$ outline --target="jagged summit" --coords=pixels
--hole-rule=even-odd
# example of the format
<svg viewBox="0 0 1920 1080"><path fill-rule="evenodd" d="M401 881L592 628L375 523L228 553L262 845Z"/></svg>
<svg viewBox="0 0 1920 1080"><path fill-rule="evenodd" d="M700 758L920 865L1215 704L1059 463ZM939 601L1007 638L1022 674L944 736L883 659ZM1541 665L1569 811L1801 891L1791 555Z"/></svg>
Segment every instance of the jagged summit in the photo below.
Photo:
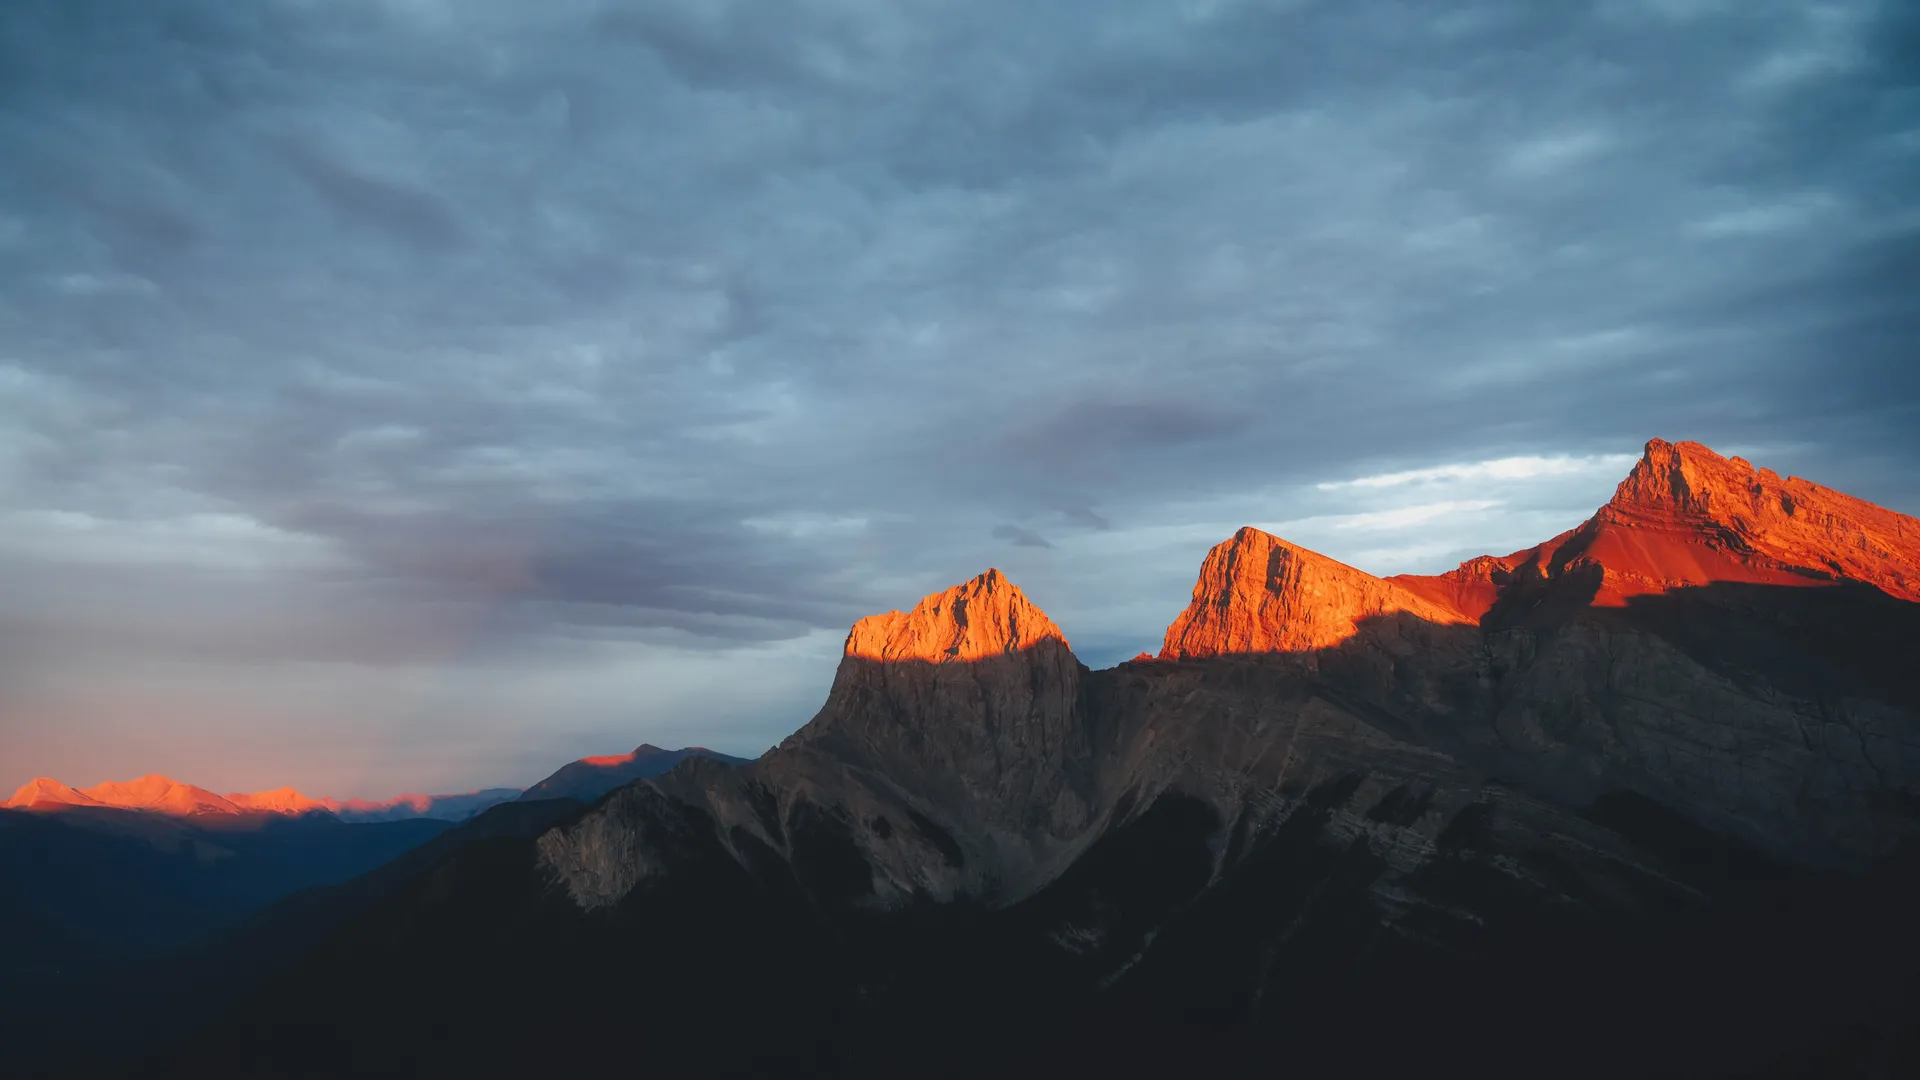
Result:
<svg viewBox="0 0 1920 1080"><path fill-rule="evenodd" d="M854 624L828 698L814 718L767 757L777 765L787 752L806 750L899 779L908 777L954 813L947 823L963 837L1002 828L1001 843L1014 833L1055 833L1080 826L1088 809L1076 769L1088 756L1087 733L1080 711L1081 680L1085 672L1058 626L998 570L990 569L971 580L924 598L910 611L871 616Z"/></svg>
<svg viewBox="0 0 1920 1080"><path fill-rule="evenodd" d="M1364 620L1402 613L1439 625L1474 621L1451 607L1251 527L1243 527L1230 539L1209 550L1187 608L1167 630L1160 658L1189 659L1232 653L1295 652L1328 647L1355 636Z"/></svg>
<svg viewBox="0 0 1920 1080"><path fill-rule="evenodd" d="M1598 534L1611 528L1648 529L1655 537L1683 539L1713 551L1715 557L1697 567L1683 563L1662 566L1661 553L1648 543L1590 544L1584 554L1604 564L1619 564L1623 572L1690 584L1727 577L1793 584L1832 578L1870 584L1903 599L1920 601L1920 521L1796 477L1785 478L1738 457L1724 458L1697 442L1668 443L1657 439L1648 442L1641 460L1583 531Z"/></svg>
<svg viewBox="0 0 1920 1080"><path fill-rule="evenodd" d="M1725 459L1700 443L1685 441L1675 444L1656 438L1648 441L1638 462L1618 486L1607 506L1622 511L1661 512L1705 518L1713 518L1715 510L1729 511L1746 501L1758 473L1778 483L1779 478L1769 470L1756 470L1742 458Z"/></svg>
<svg viewBox="0 0 1920 1080"><path fill-rule="evenodd" d="M910 612L893 611L864 618L854 624L846 641L845 656L890 662L917 660L938 663L976 660L1027 649L1050 638L1066 644L1066 638L1057 625L997 569L990 569L966 582L922 599Z"/></svg>

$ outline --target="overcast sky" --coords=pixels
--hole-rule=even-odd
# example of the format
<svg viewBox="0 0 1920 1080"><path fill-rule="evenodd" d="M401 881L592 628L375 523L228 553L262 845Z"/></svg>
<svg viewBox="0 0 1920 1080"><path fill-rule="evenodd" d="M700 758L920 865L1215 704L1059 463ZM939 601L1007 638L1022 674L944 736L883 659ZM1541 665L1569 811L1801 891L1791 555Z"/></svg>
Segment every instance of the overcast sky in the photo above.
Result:
<svg viewBox="0 0 1920 1080"><path fill-rule="evenodd" d="M8 0L0 5L0 790L45 773L82 785L158 771L223 791L280 786L344 797L529 784L566 759L654 742L756 754L808 719L825 694L848 625L997 565L1047 610L1093 667L1156 647L1210 545L1253 523L1374 572L1440 571L1475 553L1513 551L1576 524L1606 499L1647 438L1690 439L1916 514L1920 500L1920 10L1910 3L1635 0L1595 4L1088 2L589 3L578 0Z"/></svg>

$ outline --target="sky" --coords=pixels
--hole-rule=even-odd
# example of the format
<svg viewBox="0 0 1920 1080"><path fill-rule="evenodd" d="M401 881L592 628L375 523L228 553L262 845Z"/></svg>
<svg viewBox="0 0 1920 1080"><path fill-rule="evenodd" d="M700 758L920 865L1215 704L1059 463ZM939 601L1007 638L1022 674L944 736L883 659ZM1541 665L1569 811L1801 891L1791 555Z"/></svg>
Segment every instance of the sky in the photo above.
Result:
<svg viewBox="0 0 1920 1080"><path fill-rule="evenodd" d="M1210 546L1250 523L1376 573L1441 571L1476 553L1516 551L1575 525L1605 500L1649 438L1691 439L1913 514L1920 495L1920 9L1909 3L1632 0L1584 4L1216 2L379 0L12 0L0 5L0 790L46 774L80 785L160 771L222 792L282 786L340 797L532 784L565 760L652 743L756 754L804 723L822 702L849 624L998 566L1052 616L1091 667L1156 648Z"/></svg>

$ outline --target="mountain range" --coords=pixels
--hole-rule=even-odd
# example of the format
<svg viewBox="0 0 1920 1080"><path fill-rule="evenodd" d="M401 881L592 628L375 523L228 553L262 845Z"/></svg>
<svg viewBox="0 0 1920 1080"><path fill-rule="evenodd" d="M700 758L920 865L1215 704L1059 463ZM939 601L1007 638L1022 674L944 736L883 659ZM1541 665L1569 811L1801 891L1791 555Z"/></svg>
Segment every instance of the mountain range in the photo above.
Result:
<svg viewBox="0 0 1920 1080"><path fill-rule="evenodd" d="M290 787L254 793L219 794L154 773L128 782L109 782L80 790L48 777L37 778L20 787L0 808L49 812L91 807L151 812L175 817L210 815L268 815L295 816L323 812L348 822L386 821L422 818L459 822L504 801L562 798L589 800L633 780L662 774L689 756L702 756L734 765L748 761L701 747L666 750L646 743L627 754L583 757L566 765L528 789L490 788L462 794L431 795L403 794L385 801L309 797Z"/></svg>
<svg viewBox="0 0 1920 1080"><path fill-rule="evenodd" d="M424 818L458 822L489 806L521 796L521 788L495 788L450 795L404 794L385 801L308 797L288 786L264 792L222 795L157 774L151 774L126 782L109 782L79 790L52 778L38 777L17 790L0 808L43 811L56 811L87 806L151 812L172 816L273 814L287 817L323 811L345 821L383 821Z"/></svg>
<svg viewBox="0 0 1920 1080"><path fill-rule="evenodd" d="M468 1075L647 1068L675 1075L1393 1074L1438 1068L1504 1076L1920 1075L1920 865L1913 842L1920 825L1920 521L1693 444L1655 441L1593 517L1539 546L1431 576L1376 577L1249 527L1213 547L1158 654L1099 671L1080 664L1060 627L998 570L853 625L825 705L779 747L738 768L701 755L587 801L528 801L525 813L364 878L349 912L272 931L304 946L180 1040L155 1040L124 1067L144 1075Z"/></svg>

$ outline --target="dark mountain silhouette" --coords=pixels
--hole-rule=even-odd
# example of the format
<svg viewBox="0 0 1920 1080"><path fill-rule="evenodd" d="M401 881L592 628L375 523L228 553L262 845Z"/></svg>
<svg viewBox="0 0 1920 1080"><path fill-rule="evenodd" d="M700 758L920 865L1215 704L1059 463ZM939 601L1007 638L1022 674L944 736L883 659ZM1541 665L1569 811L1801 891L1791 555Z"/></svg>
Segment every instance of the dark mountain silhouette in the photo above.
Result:
<svg viewBox="0 0 1920 1080"><path fill-rule="evenodd" d="M523 801L563 798L591 801L631 781L662 775L685 758L696 756L709 758L733 765L745 764L748 759L733 757L701 747L688 747L676 750L667 750L648 744L643 744L628 754L588 757L569 763L518 796Z"/></svg>
<svg viewBox="0 0 1920 1080"><path fill-rule="evenodd" d="M1690 444L1653 443L1607 508L1546 545L1433 577L1377 578L1248 528L1214 549L1158 657L1089 672L1051 621L997 571L854 627L825 707L775 751L737 769L697 756L533 829L457 844L314 938L314 947L201 1029L125 1064L148 1075L469 1075L648 1068L676 1075L1380 1074L1441 1068L1490 1075L1909 1075L1920 1069L1916 1016L1920 708L1909 672L1920 638L1920 522Z"/></svg>

